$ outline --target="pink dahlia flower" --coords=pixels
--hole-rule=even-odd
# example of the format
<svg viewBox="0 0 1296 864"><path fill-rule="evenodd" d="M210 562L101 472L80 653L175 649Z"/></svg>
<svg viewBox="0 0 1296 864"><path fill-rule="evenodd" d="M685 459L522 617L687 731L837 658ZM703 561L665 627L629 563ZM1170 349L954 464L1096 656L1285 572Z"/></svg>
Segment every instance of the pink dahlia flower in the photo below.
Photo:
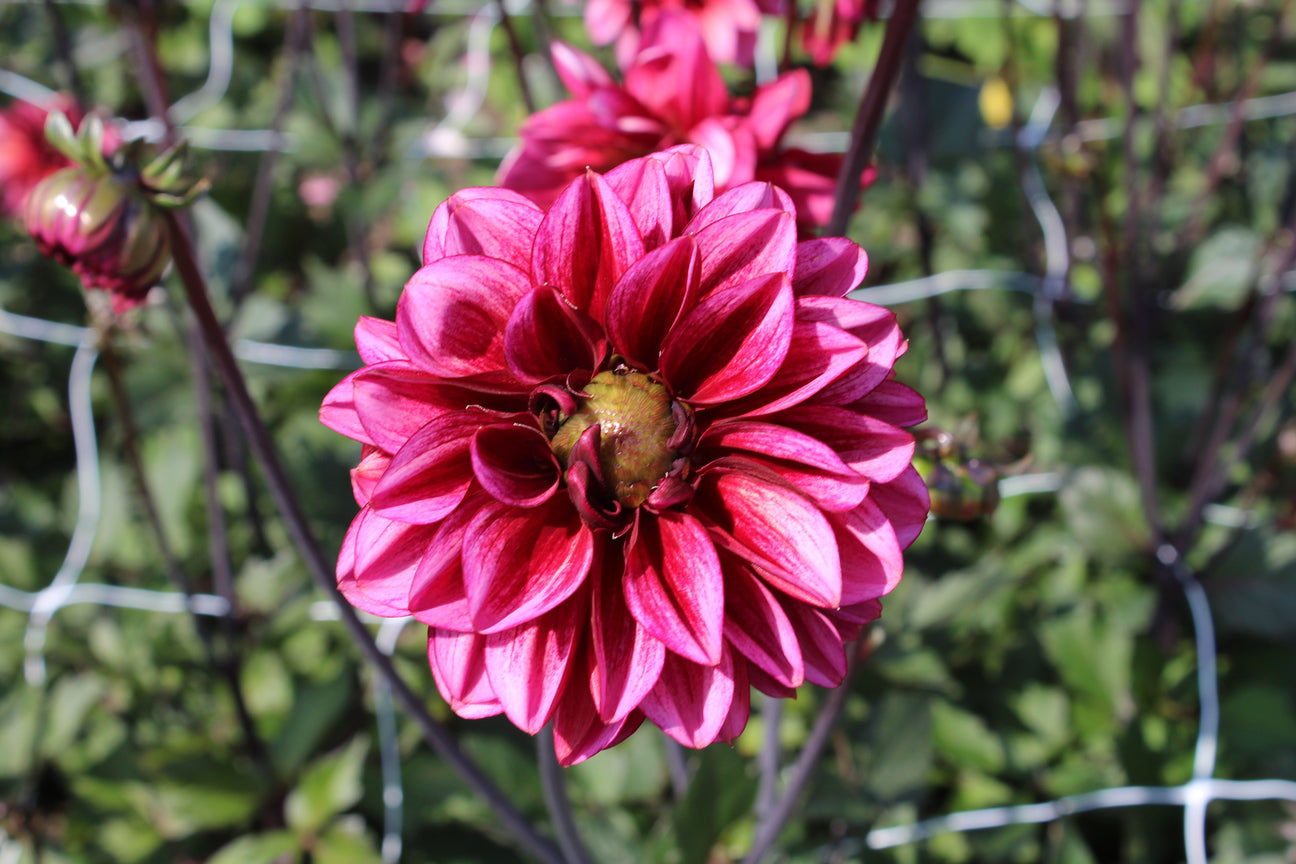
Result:
<svg viewBox="0 0 1296 864"><path fill-rule="evenodd" d="M693 22L681 13L660 14L651 44L639 53L619 84L592 58L560 42L554 45L555 66L572 97L530 116L521 129L521 142L501 165L497 183L520 192L544 207L552 203L562 188L589 168L604 172L626 161L688 141L708 148L718 190L725 190L759 178L779 183L791 195L800 216L803 234L827 222L832 210L835 179L843 159L838 154L815 154L785 147L781 141L793 121L806 113L811 101L811 80L806 70L794 70L761 87L748 99L732 99Z"/></svg>
<svg viewBox="0 0 1296 864"><path fill-rule="evenodd" d="M424 266L408 281L393 322L362 317L355 336L365 366L339 383L323 401L322 422L365 446L351 480L360 511L343 542L337 569L340 590L355 606L382 616L412 615L429 626L429 661L438 688L455 713L470 718L502 714L531 734L552 721L560 761L576 763L630 735L645 718L693 748L738 736L749 717L750 689L786 697L805 681L834 687L845 673L844 641L854 639L901 577L901 551L919 534L929 505L926 489L911 463L914 441L903 428L925 419L924 399L891 377L906 344L890 311L842 297L862 280L865 252L843 237L797 242L792 203L780 189L755 181L716 196L706 152L683 146L570 182L547 211L508 189L476 188L457 193L434 211L424 244Z"/></svg>
<svg viewBox="0 0 1296 864"><path fill-rule="evenodd" d="M0 111L0 216L13 217L21 216L27 195L43 178L70 164L70 160L48 142L45 135L45 124L48 113L59 110L67 115L74 127L79 124L84 114L73 98L64 94L55 94L46 106L39 106L23 101L17 101Z"/></svg>
<svg viewBox="0 0 1296 864"><path fill-rule="evenodd" d="M832 62L842 45L854 41L864 20L872 20L877 18L877 0L815 0L813 6L800 25L801 40L802 46L817 66L825 66Z"/></svg>
<svg viewBox="0 0 1296 864"><path fill-rule="evenodd" d="M759 0L629 0L587 0L584 11L584 22L592 42L597 45L614 44L619 65L623 68L631 66L642 45L651 40L649 33L658 25L661 18L673 14L686 14L703 37L707 54L716 62L751 66L763 9Z"/></svg>

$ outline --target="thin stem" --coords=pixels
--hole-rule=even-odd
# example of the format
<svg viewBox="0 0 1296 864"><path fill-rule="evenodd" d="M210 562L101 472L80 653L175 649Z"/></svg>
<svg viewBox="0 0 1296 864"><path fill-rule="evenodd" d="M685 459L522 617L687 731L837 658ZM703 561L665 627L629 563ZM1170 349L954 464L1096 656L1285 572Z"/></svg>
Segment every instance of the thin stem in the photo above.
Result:
<svg viewBox="0 0 1296 864"><path fill-rule="evenodd" d="M562 853L568 864L592 864L574 821L563 773L556 756L552 724L547 724L536 736L537 755L542 792Z"/></svg>
<svg viewBox="0 0 1296 864"><path fill-rule="evenodd" d="M519 87L519 94L528 114L535 114L536 106L525 72L524 60L525 52L515 28L511 17L507 11L504 0L496 0L496 6L501 26L506 36L512 56Z"/></svg>
<svg viewBox="0 0 1296 864"><path fill-rule="evenodd" d="M82 106L88 107L88 93L74 60L71 41L57 4L54 0L44 0L43 6L48 17L53 35L57 65L67 87Z"/></svg>
<svg viewBox="0 0 1296 864"><path fill-rule="evenodd" d="M908 38L917 18L920 0L897 0L896 6L887 24L878 61L862 96L852 128L851 143L837 179L833 213L824 233L830 236L843 235L860 197L860 177L874 150L888 97L899 72Z"/></svg>
<svg viewBox="0 0 1296 864"><path fill-rule="evenodd" d="M829 694L793 767L783 794L760 824L747 857L743 859L743 864L759 864L770 851L790 817L809 781L812 773L849 694L855 673L871 651L870 632L866 627L856 642L842 683Z"/></svg>

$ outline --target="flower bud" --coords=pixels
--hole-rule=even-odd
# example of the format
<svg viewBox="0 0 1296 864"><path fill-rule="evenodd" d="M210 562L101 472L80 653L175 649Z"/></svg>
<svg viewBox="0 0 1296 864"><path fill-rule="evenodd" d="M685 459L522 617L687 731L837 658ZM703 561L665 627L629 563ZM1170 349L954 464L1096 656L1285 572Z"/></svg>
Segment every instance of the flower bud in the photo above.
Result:
<svg viewBox="0 0 1296 864"><path fill-rule="evenodd" d="M43 253L73 269L86 287L111 291L113 310L119 313L142 302L148 291L160 280L170 263L170 242L162 214L140 190L134 178L114 172L105 173L77 165L51 174L33 189L25 205L25 226Z"/></svg>

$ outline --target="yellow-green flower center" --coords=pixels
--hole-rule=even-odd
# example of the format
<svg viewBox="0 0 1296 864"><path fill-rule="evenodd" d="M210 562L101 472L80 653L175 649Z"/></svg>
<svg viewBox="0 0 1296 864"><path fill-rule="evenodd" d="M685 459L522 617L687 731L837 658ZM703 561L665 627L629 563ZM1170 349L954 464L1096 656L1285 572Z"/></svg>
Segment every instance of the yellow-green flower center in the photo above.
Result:
<svg viewBox="0 0 1296 864"><path fill-rule="evenodd" d="M584 431L597 423L600 428L599 463L608 492L623 504L632 507L640 506L670 470L678 454L668 446L677 426L670 395L664 386L643 373L633 372L605 371L597 374L585 387L577 411L564 421L552 438L551 447L566 468L572 452Z"/></svg>

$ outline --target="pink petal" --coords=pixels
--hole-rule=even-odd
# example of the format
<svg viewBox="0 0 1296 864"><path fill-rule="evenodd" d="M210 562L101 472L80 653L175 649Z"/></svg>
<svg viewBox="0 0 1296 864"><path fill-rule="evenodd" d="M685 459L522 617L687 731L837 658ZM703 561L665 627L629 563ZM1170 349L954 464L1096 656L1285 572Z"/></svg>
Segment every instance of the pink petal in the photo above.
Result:
<svg viewBox="0 0 1296 864"><path fill-rule="evenodd" d="M625 72L625 89L655 114L664 118L676 129L689 129L705 118L726 113L729 101L728 90L717 68L708 55L694 20L687 14L664 11L655 23L653 45L642 48L632 67Z"/></svg>
<svg viewBox="0 0 1296 864"><path fill-rule="evenodd" d="M574 97L582 98L596 88L616 86L612 78L594 58L559 40L554 40L550 47L555 69L564 85ZM595 39L596 44L607 44L599 41Z"/></svg>
<svg viewBox="0 0 1296 864"><path fill-rule="evenodd" d="M327 393L320 408L319 419L322 424L348 438L370 445L375 444L361 422L354 401L354 378L366 370L362 369L347 375Z"/></svg>
<svg viewBox="0 0 1296 864"><path fill-rule="evenodd" d="M727 197L749 187L741 187L718 198L691 222L686 232L695 235L702 255L701 296L705 297L714 292L737 285L759 276L776 273L786 276L792 272L795 256L796 230L793 215L785 210L763 209L729 215L698 229L697 225L704 222L708 212L725 204Z"/></svg>
<svg viewBox="0 0 1296 864"><path fill-rule="evenodd" d="M354 330L354 334L358 352L365 364L370 365L391 360L406 359L401 350L396 326L393 322L367 316L360 316Z"/></svg>
<svg viewBox="0 0 1296 864"><path fill-rule="evenodd" d="M824 509L835 511L849 510L863 501L868 491L868 482L841 459L831 446L813 437L784 426L754 421L737 420L717 423L706 432L700 442L700 461L714 453L719 458L734 450L756 456L764 466L780 476L788 483L814 499Z"/></svg>
<svg viewBox="0 0 1296 864"><path fill-rule="evenodd" d="M890 519L901 548L907 548L921 532L925 524L930 506L928 488L915 468L911 465L891 482L873 484L869 496Z"/></svg>
<svg viewBox="0 0 1296 864"><path fill-rule="evenodd" d="M724 600L723 579L715 550L703 527L689 514L666 511L657 515L639 513L633 535L627 546L624 579L625 599L630 612L643 627L673 652L700 664L715 665L721 655Z"/></svg>
<svg viewBox="0 0 1296 864"><path fill-rule="evenodd" d="M584 596L574 598L543 615L518 627L490 634L486 636L485 663L491 685L507 716L516 726L533 735L548 722L567 678L577 646L583 635L588 606ZM577 686L584 689L586 682L580 681Z"/></svg>
<svg viewBox="0 0 1296 864"><path fill-rule="evenodd" d="M661 728L664 733L685 746L699 748L714 742L727 721L734 698L735 683L734 663L729 649L725 646L716 665L702 665L668 652L658 684L645 698L640 706L647 718Z"/></svg>
<svg viewBox="0 0 1296 864"><path fill-rule="evenodd" d="M836 530L843 573L842 602L843 606L875 599L889 593L899 583L903 568L901 549L895 531L885 513L871 500L865 500L858 508L847 513L835 514L831 519Z"/></svg>
<svg viewBox="0 0 1296 864"><path fill-rule="evenodd" d="M603 347L597 325L571 307L548 286L540 286L523 298L514 309L505 332L505 347L509 368L524 381L538 382L558 376L564 376L574 370L593 370L601 360Z"/></svg>
<svg viewBox="0 0 1296 864"><path fill-rule="evenodd" d="M751 700L751 687L748 680L748 664L736 659L733 665L734 677L734 691L729 710L716 735L716 740L730 742L736 740L744 731L750 718Z"/></svg>
<svg viewBox="0 0 1296 864"><path fill-rule="evenodd" d="M892 425L902 427L914 426L926 421L927 412L924 398L910 387L893 380L887 380L879 384L864 397L852 405L852 409L867 414Z"/></svg>
<svg viewBox="0 0 1296 864"><path fill-rule="evenodd" d="M398 302L397 321L402 346L412 361L433 375L451 378L498 373L506 367L503 346L504 329L514 306L532 289L529 276L517 267L497 259L473 255L462 255L436 260L417 271L408 283Z"/></svg>
<svg viewBox="0 0 1296 864"><path fill-rule="evenodd" d="M373 516L370 510L362 508L349 527L339 553L337 576L339 589L351 604L362 610L384 617L397 617L410 614L405 601L409 574L416 565L424 545L416 543L410 547L398 549L398 553L406 553L397 560L386 561L383 568L368 568L363 582L357 577L356 556L362 525ZM398 524L379 519L380 524Z"/></svg>
<svg viewBox="0 0 1296 864"><path fill-rule="evenodd" d="M806 681L826 687L836 687L842 682L847 668L847 661L841 636L824 612L794 601L784 601L784 609L798 634L804 663Z"/></svg>
<svg viewBox="0 0 1296 864"><path fill-rule="evenodd" d="M438 394L443 385L436 379L406 361L390 361L363 368L349 377L354 387L353 404L368 440L388 453L397 453L409 438L435 417L444 414L448 405L443 406Z"/></svg>
<svg viewBox="0 0 1296 864"><path fill-rule="evenodd" d="M641 158L628 161L608 172L604 178L616 194L627 206L643 239L646 250L653 250L674 236L676 202L672 198L663 161L651 158Z"/></svg>
<svg viewBox="0 0 1296 864"><path fill-rule="evenodd" d="M423 426L395 455L387 471L374 489L370 505L389 519L425 524L437 522L454 510L467 492L473 478L469 446L483 416L474 412L456 412L439 417Z"/></svg>
<svg viewBox="0 0 1296 864"><path fill-rule="evenodd" d="M797 296L818 295L841 297L861 284L867 272L868 256L864 249L850 239L840 237L814 239L802 242L797 246L793 288Z"/></svg>
<svg viewBox="0 0 1296 864"><path fill-rule="evenodd" d="M543 220L537 234L533 255L533 269L537 282L552 285L575 308L583 311L595 320L602 320L605 301L615 283L631 263L643 256L644 247L631 213L601 176L589 171L566 187Z"/></svg>
<svg viewBox="0 0 1296 864"><path fill-rule="evenodd" d="M722 551L726 578L726 616L724 628L724 636L735 649L781 684L794 689L804 681L804 668L796 631L773 593L741 560Z"/></svg>
<svg viewBox="0 0 1296 864"><path fill-rule="evenodd" d="M420 621L438 629L469 633L474 629L464 587L462 557L464 536L468 524L488 498L477 490L463 504L435 527L436 532L427 543L427 549L408 587L408 606L411 614Z"/></svg>
<svg viewBox="0 0 1296 864"><path fill-rule="evenodd" d="M501 502L519 507L532 507L544 502L557 490L561 476L561 469L546 437L538 429L519 425L495 425L481 428L472 439L470 450L474 474L485 490Z"/></svg>
<svg viewBox="0 0 1296 864"><path fill-rule="evenodd" d="M474 623L479 633L499 632L531 621L566 600L583 584L592 559L593 533L575 516L570 502L560 495L535 508L522 509L495 503L487 504L468 527L464 541L464 581Z"/></svg>
<svg viewBox="0 0 1296 864"><path fill-rule="evenodd" d="M442 238L433 238L436 216L424 244L424 263L431 263L441 258L459 255L479 255L505 261L525 271L529 269L532 245L544 211L519 193L490 186L488 195L485 189L464 190L455 194L441 207L449 210Z"/></svg>
<svg viewBox="0 0 1296 864"><path fill-rule="evenodd" d="M361 460L350 473L352 489L358 505L362 507L368 504L372 496L372 492L389 466L391 458L388 454L371 447L364 447Z"/></svg>
<svg viewBox="0 0 1296 864"><path fill-rule="evenodd" d="M770 419L793 427L822 442L839 454L842 460L862 476L873 482L888 482L894 479L911 464L914 452L914 440L910 433L884 422L848 409L827 405L801 405Z"/></svg>
<svg viewBox="0 0 1296 864"><path fill-rule="evenodd" d="M795 69L779 76L775 81L758 88L753 96L747 122L752 129L761 148L769 149L775 146L793 120L805 114L810 107L811 95L811 83L809 73L803 69Z"/></svg>
<svg viewBox="0 0 1296 864"><path fill-rule="evenodd" d="M696 234L722 220L742 214L750 215L770 210L783 212L795 217L795 210L790 197L785 191L767 182L745 182L730 189L714 199L691 220L685 229L687 233ZM791 260L795 262L795 249L791 254Z"/></svg>
<svg viewBox="0 0 1296 864"><path fill-rule="evenodd" d="M581 762L600 751L614 745L635 731L642 722L643 714L636 710L623 720L606 723L601 720L586 688L581 685L586 677L573 670L573 678L565 689L562 700L556 705L553 717L555 752L560 764L568 766Z"/></svg>
<svg viewBox="0 0 1296 864"><path fill-rule="evenodd" d="M695 508L707 517L709 527L717 545L730 550L757 566L766 580L781 591L812 605L832 608L840 604L842 576L835 538L830 525L817 506L773 476L768 478L749 472L720 467L708 469L699 483L694 500Z"/></svg>
<svg viewBox="0 0 1296 864"><path fill-rule="evenodd" d="M906 343L890 310L860 301L820 296L807 296L797 298L797 320L823 321L839 327L861 339L869 346L868 358L816 396L815 401L827 404L848 404L864 396L889 376L896 360L905 351Z"/></svg>
<svg viewBox="0 0 1296 864"><path fill-rule="evenodd" d="M591 695L602 722L613 723L626 717L655 685L660 674L666 651L662 643L655 638L632 616L616 571L624 568L617 553L609 553L617 556L598 572L591 573L593 596L590 639L593 647L594 667L590 683Z"/></svg>
<svg viewBox="0 0 1296 864"><path fill-rule="evenodd" d="M435 533L435 527L392 521L366 507L353 523L355 556L355 571L354 596L348 596L353 605L376 614L395 615L409 615L408 599L410 583Z"/></svg>
<svg viewBox="0 0 1296 864"><path fill-rule="evenodd" d="M790 346L786 357L775 374L766 385L726 410L731 415L769 414L802 403L867 358L867 346L856 337L832 325L819 322L794 321Z"/></svg>
<svg viewBox="0 0 1296 864"><path fill-rule="evenodd" d="M689 130L688 135L689 140L706 148L711 156L717 187L726 188L751 182L755 176L757 161L757 147L751 132L743 126L736 126L721 119L712 117L703 120Z"/></svg>
<svg viewBox="0 0 1296 864"><path fill-rule="evenodd" d="M607 332L618 353L649 371L657 370L663 341L684 311L692 307L697 290L700 260L696 244L691 237L681 237L647 254L629 268L613 289L607 308Z"/></svg>
<svg viewBox="0 0 1296 864"><path fill-rule="evenodd" d="M496 698L486 673L485 658L485 637L472 633L459 633L430 628L428 650L429 664L439 692L456 714L467 719L477 719L502 714L503 707Z"/></svg>

